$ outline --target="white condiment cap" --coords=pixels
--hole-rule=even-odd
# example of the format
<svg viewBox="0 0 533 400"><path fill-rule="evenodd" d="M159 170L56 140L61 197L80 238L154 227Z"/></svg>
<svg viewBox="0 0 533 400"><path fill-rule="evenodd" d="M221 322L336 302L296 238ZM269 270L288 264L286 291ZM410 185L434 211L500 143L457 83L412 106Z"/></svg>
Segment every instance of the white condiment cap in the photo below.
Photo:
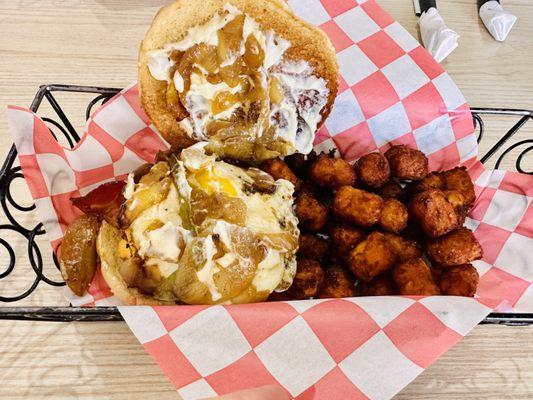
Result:
<svg viewBox="0 0 533 400"><path fill-rule="evenodd" d="M517 19L516 15L504 10L499 1L494 0L490 0L481 5L479 9L479 14L483 22L487 29L496 40L501 42L506 39Z"/></svg>
<svg viewBox="0 0 533 400"><path fill-rule="evenodd" d="M422 41L424 46L437 62L443 61L458 45L459 34L446 26L443 19L438 12L436 8L432 7L421 14L419 22Z"/></svg>

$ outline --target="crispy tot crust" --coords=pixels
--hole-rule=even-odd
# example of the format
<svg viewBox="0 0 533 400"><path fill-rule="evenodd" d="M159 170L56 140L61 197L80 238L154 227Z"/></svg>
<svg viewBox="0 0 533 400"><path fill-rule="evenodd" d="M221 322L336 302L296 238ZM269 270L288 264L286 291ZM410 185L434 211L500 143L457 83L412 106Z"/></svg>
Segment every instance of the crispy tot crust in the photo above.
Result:
<svg viewBox="0 0 533 400"><path fill-rule="evenodd" d="M411 180L415 181L423 179L428 173L428 159L421 151L413 149L405 145L394 145L385 152L385 156L389 162L391 171L391 175L397 178L405 180Z"/></svg>
<svg viewBox="0 0 533 400"><path fill-rule="evenodd" d="M470 209L470 207L467 202L464 196L460 191L454 190L447 190L443 192L445 196L447 201L451 204L457 215L459 220L459 225L463 224Z"/></svg>
<svg viewBox="0 0 533 400"><path fill-rule="evenodd" d="M296 198L295 205L295 213L299 221L299 225L304 229L314 232L321 230L325 225L327 221L327 208L321 203L309 194L302 191Z"/></svg>
<svg viewBox="0 0 533 400"><path fill-rule="evenodd" d="M419 258L406 261L399 264L393 269L393 279L401 295L411 295L428 296L440 294L440 290L434 280L430 269L426 263L420 258Z"/></svg>
<svg viewBox="0 0 533 400"><path fill-rule="evenodd" d="M391 178L381 186L376 189L374 192L384 199L387 198L394 198L398 200L404 202L406 195L405 191L396 180L395 178Z"/></svg>
<svg viewBox="0 0 533 400"><path fill-rule="evenodd" d="M359 294L362 296L381 296L394 295L398 293L391 275L388 272L379 276L368 282L360 281L359 286Z"/></svg>
<svg viewBox="0 0 533 400"><path fill-rule="evenodd" d="M329 252L329 243L327 239L323 237L314 234L310 234L302 233L299 237L298 244L299 246L297 254L298 259L308 259L315 260L321 262L325 259Z"/></svg>
<svg viewBox="0 0 533 400"><path fill-rule="evenodd" d="M387 182L390 176L390 167L386 158L379 152L373 152L362 157L356 162L355 167L359 181L364 185L371 188L377 188Z"/></svg>
<svg viewBox="0 0 533 400"><path fill-rule="evenodd" d="M166 44L177 42L183 38L189 29L204 23L211 19L213 15L223 10L224 4L229 3L252 17L264 31L272 30L278 35L291 42L291 46L285 54L287 59L296 61L305 59L314 70L315 75L325 79L329 92L328 100L321 112L321 119L319 126L325 121L331 110L338 88L338 66L334 49L326 34L318 28L303 21L277 0L179 0L160 9L156 15L141 44L139 54L139 90L142 107L163 137L176 149L187 147L193 142L180 126L166 103L167 81L159 81L152 77L148 68L148 51L162 49Z"/></svg>
<svg viewBox="0 0 533 400"><path fill-rule="evenodd" d="M465 167L457 167L450 170L443 172L442 175L446 189L459 191L463 195L465 202L465 206L468 208L472 207L476 199L476 196L473 183Z"/></svg>
<svg viewBox="0 0 533 400"><path fill-rule="evenodd" d="M409 211L412 216L419 224L422 229L428 236L433 238L441 236L451 231L460 225L460 220L454 208L446 198L445 194L441 191L437 189L430 189L414 196L409 203Z"/></svg>
<svg viewBox="0 0 533 400"><path fill-rule="evenodd" d="M383 208L383 200L378 195L348 186L342 186L335 194L333 205L333 211L338 217L346 219L347 221L363 227L370 227L378 222Z"/></svg>
<svg viewBox="0 0 533 400"><path fill-rule="evenodd" d="M406 261L413 258L419 258L422 256L422 252L420 248L416 242L410 240L398 235L390 233L382 233L386 238L393 249L399 262Z"/></svg>
<svg viewBox="0 0 533 400"><path fill-rule="evenodd" d="M445 190L445 183L442 174L438 172L430 172L426 177L419 181L415 181L411 182L406 186L406 190L409 196L413 196L418 193L433 189Z"/></svg>
<svg viewBox="0 0 533 400"><path fill-rule="evenodd" d="M439 278L439 286L443 294L447 295L473 297L475 295L479 281L479 275L476 269L470 264L463 264L450 268L444 269Z"/></svg>
<svg viewBox="0 0 533 400"><path fill-rule="evenodd" d="M442 172L433 172L429 174L423 179L417 182L412 182L407 185L406 189L409 195L412 196L418 193L432 189L438 189L447 192L459 192L463 197L462 205L463 211L466 214L474 204L476 197L473 183L465 167L457 167L450 170Z"/></svg>
<svg viewBox="0 0 533 400"><path fill-rule="evenodd" d="M366 238L367 234L361 229L346 223L334 223L329 230L333 254L340 259L346 258L352 249Z"/></svg>
<svg viewBox="0 0 533 400"><path fill-rule="evenodd" d="M328 187L334 189L347 185L348 186L354 185L356 180L356 174L354 168L346 161L340 158L335 158L325 154L320 154L316 160L311 165L309 172L311 179L319 185L324 187Z"/></svg>
<svg viewBox="0 0 533 400"><path fill-rule="evenodd" d="M355 293L354 281L352 277L344 268L335 265L326 269L324 273L324 284L319 293L319 298L338 298L353 297Z"/></svg>
<svg viewBox="0 0 533 400"><path fill-rule="evenodd" d="M304 299L317 296L324 282L324 272L318 262L314 260L304 259L306 260L298 260L297 271L291 286L287 291L290 297L297 299Z"/></svg>
<svg viewBox="0 0 533 400"><path fill-rule="evenodd" d="M275 180L282 179L288 180L290 182L294 185L296 190L299 189L300 181L294 173L284 161L278 158L273 158L262 163L259 168L271 175Z"/></svg>
<svg viewBox="0 0 533 400"><path fill-rule="evenodd" d="M461 227L439 238L429 241L426 245L426 249L429 259L444 268L468 263L475 260L481 259L483 255L482 247L473 234L468 228Z"/></svg>
<svg viewBox="0 0 533 400"><path fill-rule="evenodd" d="M404 204L397 200L392 198L388 198L383 200L383 207L378 224L383 229L389 232L396 233L400 232L406 227L408 220L409 215L408 214L407 208Z"/></svg>
<svg viewBox="0 0 533 400"><path fill-rule="evenodd" d="M392 267L397 260L395 252L384 235L378 232L371 232L364 241L360 243L350 252L346 263L355 276L361 280L368 282Z"/></svg>

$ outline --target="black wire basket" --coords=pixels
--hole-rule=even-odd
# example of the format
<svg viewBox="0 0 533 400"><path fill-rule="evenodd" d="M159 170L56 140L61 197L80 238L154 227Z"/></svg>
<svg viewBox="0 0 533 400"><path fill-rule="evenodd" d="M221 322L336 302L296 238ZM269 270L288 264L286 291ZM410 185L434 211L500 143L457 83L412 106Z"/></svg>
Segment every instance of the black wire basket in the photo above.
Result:
<svg viewBox="0 0 533 400"><path fill-rule="evenodd" d="M0 269L5 263L6 267L0 272L0 281L10 275L16 267L17 254L2 232L9 231L16 231L27 240L27 256L34 273L33 280L29 288L14 296L3 296L0 292L0 303L15 303L31 295L41 282L58 287L66 285L63 281L56 281L48 277L44 268L41 250L35 238L45 234L43 224L39 223L33 228L25 228L11 212L9 205L22 213L31 213L36 209L34 204L28 206L22 205L12 196L10 188L13 181L18 178L23 178L21 167L16 165L17 151L14 144L9 151L0 171L0 203L8 223L0 225L0 244L7 250L9 260L0 260ZM56 139L60 133L72 149L81 138L54 96L52 92L69 92L95 94L95 96L88 104L85 111L85 119L89 119L92 109L97 105L103 104L122 89L69 85L42 85L37 92L29 109L36 113L45 97L59 120L48 118L42 118ZM497 115L508 118L512 118L518 121L479 159L482 163L486 162L501 149L504 149L494 164L497 169L504 158L514 149L522 148L516 159L516 170L523 173L533 174L531 171L524 171L521 165L524 156L533 149L533 138L519 141L509 145L509 140L529 121L533 119L533 111L516 109L471 108L479 143L485 134L485 124L483 117L489 115ZM0 311L0 319L23 320L62 321L118 321L123 320L116 307L41 307L1 306ZM516 314L492 313L481 323L498 323L510 325L522 325L533 324L533 314ZM56 257L52 255L55 266L60 268Z"/></svg>

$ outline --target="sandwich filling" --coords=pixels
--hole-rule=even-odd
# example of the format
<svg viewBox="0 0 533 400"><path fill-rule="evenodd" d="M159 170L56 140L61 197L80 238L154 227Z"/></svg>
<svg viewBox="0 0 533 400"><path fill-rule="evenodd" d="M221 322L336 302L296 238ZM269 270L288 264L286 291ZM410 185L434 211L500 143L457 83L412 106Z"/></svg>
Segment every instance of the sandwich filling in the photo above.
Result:
<svg viewBox="0 0 533 400"><path fill-rule="evenodd" d="M297 152L306 154L311 151L315 132L321 120L320 112L327 102L329 92L325 80L315 75L312 67L305 60L291 61L285 54L292 44L270 30L264 32L256 21L230 4L226 4L223 10L204 24L191 28L179 42L166 44L164 48L148 52L148 68L155 79L167 82L166 101L169 109L180 123L181 128L192 138L199 141L208 141L211 149L222 156L250 161L258 161L278 155L285 155Z"/></svg>
<svg viewBox="0 0 533 400"><path fill-rule="evenodd" d="M205 142L183 150L179 158L174 156L167 162L158 162L137 183L130 174L124 193L126 200L122 217L123 237L115 251L123 260L133 260L142 269L135 273L136 281L132 285L160 300L181 302L191 304L235 303L262 301L272 292L286 290L291 284L296 269L295 256L298 240L297 220L292 209L293 184L285 180L274 181L268 174L253 168L245 169L220 161L204 152ZM101 254L102 262L107 257Z"/></svg>

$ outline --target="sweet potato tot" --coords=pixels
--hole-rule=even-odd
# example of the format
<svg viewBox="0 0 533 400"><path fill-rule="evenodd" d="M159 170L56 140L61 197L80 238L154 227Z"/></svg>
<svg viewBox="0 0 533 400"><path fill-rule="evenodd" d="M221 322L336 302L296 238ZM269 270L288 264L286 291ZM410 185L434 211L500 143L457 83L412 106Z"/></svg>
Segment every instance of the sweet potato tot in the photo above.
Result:
<svg viewBox="0 0 533 400"><path fill-rule="evenodd" d="M333 203L333 211L337 216L345 219L349 222L364 227L370 227L378 222L383 208L383 200L378 195L348 186L344 186L336 191Z"/></svg>
<svg viewBox="0 0 533 400"><path fill-rule="evenodd" d="M413 149L405 145L394 145L385 152L385 156L389 162L392 176L403 180L416 181L425 178L428 173L428 159L421 151Z"/></svg>
<svg viewBox="0 0 533 400"><path fill-rule="evenodd" d="M359 279L366 282L370 281L392 267L397 260L394 250L384 235L378 232L371 232L364 241L360 243L350 252L346 263L354 275Z"/></svg>
<svg viewBox="0 0 533 400"><path fill-rule="evenodd" d="M346 161L340 158L335 158L325 154L320 154L316 160L311 165L309 172L311 179L319 185L325 187L336 189L342 186L351 186L355 184L356 180L356 174L354 168Z"/></svg>
<svg viewBox="0 0 533 400"><path fill-rule="evenodd" d="M482 258L483 254L482 247L473 234L468 228L461 227L443 236L433 240L428 241L426 245L426 249L428 256L431 261L436 263L443 268L455 266L468 263Z"/></svg>
<svg viewBox="0 0 533 400"><path fill-rule="evenodd" d="M421 258L407 260L401 263L396 266L393 271L393 279L401 295L412 295L427 296L440 294L440 290L433 278L430 268Z"/></svg>
<svg viewBox="0 0 533 400"><path fill-rule="evenodd" d="M331 266L324 271L324 284L319 293L319 298L338 298L353 297L355 293L354 281L351 275L345 269L340 266Z"/></svg>

